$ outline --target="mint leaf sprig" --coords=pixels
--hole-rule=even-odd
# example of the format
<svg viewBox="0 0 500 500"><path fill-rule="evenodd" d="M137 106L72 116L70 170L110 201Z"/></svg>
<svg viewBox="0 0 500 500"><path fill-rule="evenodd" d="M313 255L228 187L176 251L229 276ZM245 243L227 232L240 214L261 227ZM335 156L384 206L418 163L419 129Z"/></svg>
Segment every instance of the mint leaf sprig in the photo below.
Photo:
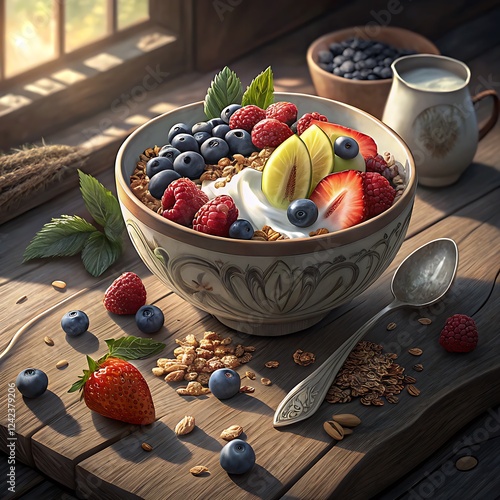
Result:
<svg viewBox="0 0 500 500"><path fill-rule="evenodd" d="M255 77L243 94L241 104L243 106L251 104L258 106L262 109L266 109L274 100L274 82L273 73L271 67L268 68Z"/></svg>
<svg viewBox="0 0 500 500"><path fill-rule="evenodd" d="M235 103L240 104L242 99L243 91L241 82L238 76L226 66L220 72L216 74L209 87L204 102L204 111L207 118L220 118L221 112L227 105Z"/></svg>
<svg viewBox="0 0 500 500"><path fill-rule="evenodd" d="M114 195L92 176L78 170L81 193L86 207L95 222L103 227L104 233L97 229L93 224L78 216L63 215L58 218L54 218L37 233L26 249L23 256L23 262L38 258L72 256L80 253L85 269L93 276L97 277L106 271L121 255L123 251L123 235L125 227L118 202Z"/></svg>

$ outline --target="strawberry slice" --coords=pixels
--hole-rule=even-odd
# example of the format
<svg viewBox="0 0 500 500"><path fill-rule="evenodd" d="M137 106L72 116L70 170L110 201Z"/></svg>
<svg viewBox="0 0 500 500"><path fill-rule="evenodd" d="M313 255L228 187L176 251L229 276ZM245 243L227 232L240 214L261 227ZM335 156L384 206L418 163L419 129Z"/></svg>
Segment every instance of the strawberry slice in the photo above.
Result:
<svg viewBox="0 0 500 500"><path fill-rule="evenodd" d="M315 124L325 131L333 144L338 136L345 136L352 137L358 143L360 152L365 159L377 155L377 146L375 142L371 137L356 130L337 124L316 120L312 120L310 124Z"/></svg>
<svg viewBox="0 0 500 500"><path fill-rule="evenodd" d="M347 228L356 225L364 220L366 208L363 187L363 179L361 173L356 170L347 170L330 174L320 181L310 196L310 199L316 203L319 212L318 223L321 223L321 227L325 227L331 232Z"/></svg>

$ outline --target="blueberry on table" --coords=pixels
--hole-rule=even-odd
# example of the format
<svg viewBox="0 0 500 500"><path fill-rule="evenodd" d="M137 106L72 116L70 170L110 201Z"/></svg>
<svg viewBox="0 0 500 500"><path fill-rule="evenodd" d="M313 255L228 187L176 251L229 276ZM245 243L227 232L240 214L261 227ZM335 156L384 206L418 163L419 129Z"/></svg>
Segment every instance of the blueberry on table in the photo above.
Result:
<svg viewBox="0 0 500 500"><path fill-rule="evenodd" d="M135 316L136 324L140 331L147 334L154 333L158 332L163 326L164 322L164 315L160 308L156 306L152 305L143 305L137 312Z"/></svg>
<svg viewBox="0 0 500 500"><path fill-rule="evenodd" d="M208 387L214 396L221 400L230 398L239 393L241 380L238 373L228 368L223 368L213 371L210 377Z"/></svg>
<svg viewBox="0 0 500 500"><path fill-rule="evenodd" d="M33 368L28 368L19 373L16 379L16 386L23 396L29 398L35 398L41 396L46 391L48 384L48 376L41 370Z"/></svg>
<svg viewBox="0 0 500 500"><path fill-rule="evenodd" d="M231 238L248 240L252 238L254 234L254 229L252 225L248 220L244 219L238 219L229 227L229 235Z"/></svg>
<svg viewBox="0 0 500 500"><path fill-rule="evenodd" d="M191 151L187 151L182 153L175 159L174 164L174 170L183 177L187 177L192 180L200 178L203 173L205 169L205 160L203 156L196 152Z"/></svg>
<svg viewBox="0 0 500 500"><path fill-rule="evenodd" d="M316 222L318 215L318 209L316 204L311 199L298 199L291 202L287 210L287 216L290 223L298 227L309 227Z"/></svg>
<svg viewBox="0 0 500 500"><path fill-rule="evenodd" d="M168 133L168 142L171 143L173 138L177 135L182 133L187 134L191 134L191 127L188 125L184 123L177 123L171 127Z"/></svg>
<svg viewBox="0 0 500 500"><path fill-rule="evenodd" d="M178 149L173 147L169 144L163 146L160 151L159 154L160 157L165 157L169 159L173 162L177 156L181 153Z"/></svg>
<svg viewBox="0 0 500 500"><path fill-rule="evenodd" d="M173 170L173 165L172 160L167 157L162 156L158 156L150 159L146 165L146 174L150 179L156 174L164 170Z"/></svg>
<svg viewBox="0 0 500 500"><path fill-rule="evenodd" d="M183 176L174 170L165 170L158 173L152 178L150 179L148 188L150 193L153 197L157 199L161 199L165 191L171 182Z"/></svg>
<svg viewBox="0 0 500 500"><path fill-rule="evenodd" d="M200 150L201 154L204 158L207 164L217 164L220 159L227 156L229 153L229 147L225 140L217 137L213 137L208 139L201 145Z"/></svg>
<svg viewBox="0 0 500 500"><path fill-rule="evenodd" d="M223 122L224 123L229 124L229 121L231 116L234 112L242 107L240 104L230 104L223 109L220 117Z"/></svg>
<svg viewBox="0 0 500 500"><path fill-rule="evenodd" d="M179 133L173 137L171 142L172 146L182 152L188 151L192 151L199 152L199 147L198 143L194 137L190 134L184 133Z"/></svg>
<svg viewBox="0 0 500 500"><path fill-rule="evenodd" d="M346 136L340 136L335 140L334 145L334 151L336 155L343 159L348 160L355 158L359 152L359 146L357 142L353 138Z"/></svg>
<svg viewBox="0 0 500 500"><path fill-rule="evenodd" d="M243 474L251 470L255 463L256 458L254 450L247 442L240 439L234 439L225 445L221 450L219 459L221 467L229 474Z"/></svg>
<svg viewBox="0 0 500 500"><path fill-rule="evenodd" d="M78 336L84 333L88 330L89 326L89 319L86 313L80 310L73 310L68 312L62 317L61 322L61 326L64 332L68 335L73 337Z"/></svg>

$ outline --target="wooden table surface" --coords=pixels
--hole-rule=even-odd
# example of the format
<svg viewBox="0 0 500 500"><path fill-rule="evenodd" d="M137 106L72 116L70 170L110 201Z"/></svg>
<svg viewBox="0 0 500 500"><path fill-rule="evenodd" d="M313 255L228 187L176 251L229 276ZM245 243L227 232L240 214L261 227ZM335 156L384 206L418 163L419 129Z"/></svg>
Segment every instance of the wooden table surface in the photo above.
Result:
<svg viewBox="0 0 500 500"><path fill-rule="evenodd" d="M500 481L490 470L499 461L493 440L500 435L500 285L500 123L480 144L474 161L456 185L439 189L419 188L407 237L394 262L379 280L354 301L335 310L319 324L303 332L277 338L253 337L230 330L170 292L143 266L128 240L123 258L98 280L87 275L78 257L22 262L22 253L35 233L51 218L67 213L87 216L78 189L72 189L0 226L0 351L17 330L42 312L41 316L30 324L8 357L0 365L2 398L5 402L7 388L21 370L31 365L45 370L49 377L49 389L40 399L26 400L17 393L15 404L16 495L6 492L7 463L2 462L2 498L96 498L100 499L263 498L307 499L346 498L496 498ZM256 347L253 359L237 371L253 370L257 375L256 391L222 402L213 397L180 397L173 387L151 373L155 358L134 362L149 383L157 411L157 422L143 428L113 421L93 413L68 390L85 366L85 353L96 358L105 352L104 339L139 334L132 317L110 316L102 306L103 292L115 277L126 270L140 274L148 291L148 302L158 305L165 312L165 327L154 338L167 343L163 356L170 357L178 339L191 332L200 338L207 329L233 338L233 342ZM399 404L365 408L357 399L347 404L324 404L314 416L298 424L277 429L272 426L273 412L286 393L316 367L353 332L391 300L390 280L398 264L417 247L439 236L456 240L460 257L457 277L448 295L439 304L421 311L406 309L391 313L364 337L399 355L397 362L416 377L421 396L401 395ZM313 28L304 28L305 37L285 37L232 65L239 74L256 75L264 59L278 75L276 90L313 91L303 59L283 60L283 47L303 49ZM472 69L472 92L484 81L499 86L499 42L474 50L456 43L456 32L435 41L443 53L466 61ZM227 475L218 464L218 454L225 442L219 437L221 430L233 424L241 425L258 458L253 471L240 477ZM439 333L447 317L456 312L471 315L479 326L479 348L467 355L451 355L438 346ZM363 424L347 439L334 444L321 425L335 413L356 413ZM90 333L68 342L59 325L62 314L73 308L85 310L90 318ZM197 427L191 434L178 438L172 429L185 414L195 415ZM303 368L293 363L292 354L298 348L316 353L316 364ZM454 461L470 453L480 460L475 470L458 472ZM0 439L3 451L7 450L8 404L0 408ZM418 346L424 351L419 360L424 366L422 373L411 372L414 361L407 348ZM212 75L202 75L197 87L190 88L201 99ZM194 465L207 465L211 474L193 478L188 470ZM111 167L97 177L111 190L115 183ZM61 292L50 285L53 280L65 280L68 288ZM278 369L267 369L264 362L275 359L281 362ZM54 366L61 359L67 359L70 365L61 371ZM270 377L272 386L260 385L259 377ZM420 316L433 320L428 326L418 323ZM44 344L46 334L54 339L54 347ZM146 441L154 450L146 453L140 446ZM398 324L392 332L385 330L389 321ZM188 89L183 98L193 101Z"/></svg>

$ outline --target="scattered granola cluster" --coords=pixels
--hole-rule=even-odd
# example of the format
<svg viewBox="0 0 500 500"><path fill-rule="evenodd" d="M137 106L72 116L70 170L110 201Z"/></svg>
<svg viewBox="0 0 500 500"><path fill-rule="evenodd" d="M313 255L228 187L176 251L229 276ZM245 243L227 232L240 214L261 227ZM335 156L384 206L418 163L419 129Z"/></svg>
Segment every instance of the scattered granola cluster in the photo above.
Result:
<svg viewBox="0 0 500 500"><path fill-rule="evenodd" d="M359 397L362 405L384 406L383 396L388 403L396 404L399 400L398 395L407 385L407 390L410 395L417 396L421 393L413 384L417 382L415 378L404 374L404 368L393 361L398 358L396 353L384 353L381 345L367 341L361 341L351 352L336 377L326 396L326 400L331 403L345 403L350 402L352 398Z"/></svg>

